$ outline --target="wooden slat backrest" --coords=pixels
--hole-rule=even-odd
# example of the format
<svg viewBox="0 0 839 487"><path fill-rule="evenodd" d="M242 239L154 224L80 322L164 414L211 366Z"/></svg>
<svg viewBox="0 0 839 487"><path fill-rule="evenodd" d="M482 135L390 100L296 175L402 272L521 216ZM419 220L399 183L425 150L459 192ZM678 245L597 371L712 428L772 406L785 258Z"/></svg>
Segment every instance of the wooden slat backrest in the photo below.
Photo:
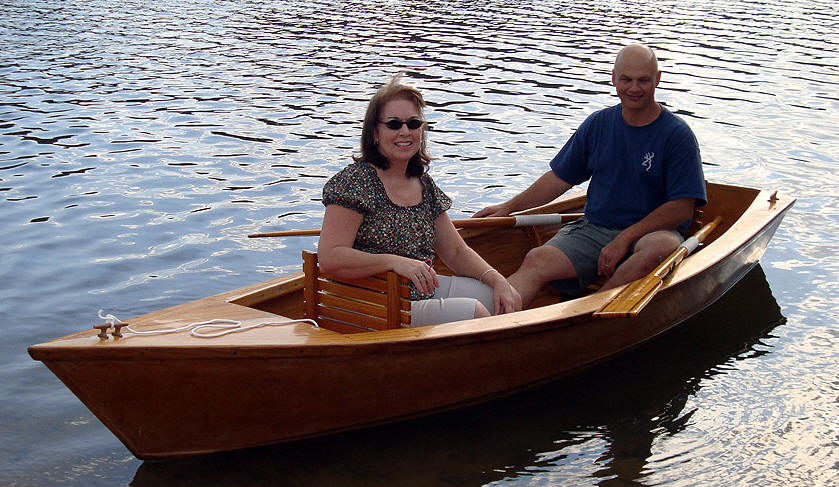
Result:
<svg viewBox="0 0 839 487"><path fill-rule="evenodd" d="M393 272L389 272L359 279L344 279L321 272L318 265L316 252L303 250L304 288L304 313L306 318L314 319L322 327L343 333L349 333L374 330L392 329L410 325L410 288L406 279Z"/></svg>

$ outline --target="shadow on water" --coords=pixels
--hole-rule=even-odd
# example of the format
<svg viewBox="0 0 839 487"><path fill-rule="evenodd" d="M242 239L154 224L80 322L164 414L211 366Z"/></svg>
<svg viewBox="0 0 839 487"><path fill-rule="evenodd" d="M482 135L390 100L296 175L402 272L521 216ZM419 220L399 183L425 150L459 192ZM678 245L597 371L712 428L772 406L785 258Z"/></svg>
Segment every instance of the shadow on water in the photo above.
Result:
<svg viewBox="0 0 839 487"><path fill-rule="evenodd" d="M545 475L600 485L636 485L642 481L656 437L676 435L685 428L695 410L685 410L687 400L702 387L703 381L724 373L730 363L767 353L762 343L774 328L785 322L760 266L756 267L717 303L669 333L610 362L540 388L478 406L403 423L271 447L165 462L145 462L138 468L131 486L177 485L185 481L202 485L339 485L464 486ZM586 464L574 463L578 457Z"/></svg>

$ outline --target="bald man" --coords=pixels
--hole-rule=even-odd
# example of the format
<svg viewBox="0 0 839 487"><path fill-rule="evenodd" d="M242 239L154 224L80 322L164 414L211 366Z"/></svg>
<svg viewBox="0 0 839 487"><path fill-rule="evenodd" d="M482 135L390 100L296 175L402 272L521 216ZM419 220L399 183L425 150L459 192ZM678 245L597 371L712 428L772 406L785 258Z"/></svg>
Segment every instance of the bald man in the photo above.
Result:
<svg viewBox="0 0 839 487"><path fill-rule="evenodd" d="M546 283L551 283L567 296L575 297L602 275L607 279L601 290L615 287L645 276L679 246L692 219L694 208L707 203L698 142L686 123L655 101L655 90L661 77L656 56L650 48L638 43L622 48L616 57L611 79L621 103L589 115L550 163L550 169L522 193L507 202L481 209L474 217L501 216L550 202L576 185L589 181L585 217L564 227L548 243L529 251L519 269L507 279L520 292L525 307Z"/></svg>

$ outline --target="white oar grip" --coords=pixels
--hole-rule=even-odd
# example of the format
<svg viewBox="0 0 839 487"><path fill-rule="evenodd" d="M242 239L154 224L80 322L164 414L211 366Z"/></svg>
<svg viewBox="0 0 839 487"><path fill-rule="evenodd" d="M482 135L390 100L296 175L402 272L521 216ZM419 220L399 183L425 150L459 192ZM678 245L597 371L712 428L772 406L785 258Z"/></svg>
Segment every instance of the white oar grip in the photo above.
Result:
<svg viewBox="0 0 839 487"><path fill-rule="evenodd" d="M687 255L689 255L700 245L700 241L695 237L691 236L684 241L681 245L681 247L687 249Z"/></svg>
<svg viewBox="0 0 839 487"><path fill-rule="evenodd" d="M515 217L515 226L534 226L554 224L559 224L563 222L563 217L568 215L552 213L550 214L539 214L517 215Z"/></svg>

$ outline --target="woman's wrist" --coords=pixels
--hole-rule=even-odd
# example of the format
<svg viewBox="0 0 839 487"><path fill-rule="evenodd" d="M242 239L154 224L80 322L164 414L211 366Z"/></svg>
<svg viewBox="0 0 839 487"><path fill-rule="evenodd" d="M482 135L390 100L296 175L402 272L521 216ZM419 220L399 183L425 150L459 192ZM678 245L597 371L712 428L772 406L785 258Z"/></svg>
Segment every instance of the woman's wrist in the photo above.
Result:
<svg viewBox="0 0 839 487"><path fill-rule="evenodd" d="M488 274L495 270L491 266L490 268L486 270L478 275L478 281L479 281L485 284L484 281L484 279L487 275Z"/></svg>
<svg viewBox="0 0 839 487"><path fill-rule="evenodd" d="M500 272L493 268L490 268L485 271L479 276L479 281L484 284L488 286L496 289L500 287L507 286L508 284L506 279Z"/></svg>

